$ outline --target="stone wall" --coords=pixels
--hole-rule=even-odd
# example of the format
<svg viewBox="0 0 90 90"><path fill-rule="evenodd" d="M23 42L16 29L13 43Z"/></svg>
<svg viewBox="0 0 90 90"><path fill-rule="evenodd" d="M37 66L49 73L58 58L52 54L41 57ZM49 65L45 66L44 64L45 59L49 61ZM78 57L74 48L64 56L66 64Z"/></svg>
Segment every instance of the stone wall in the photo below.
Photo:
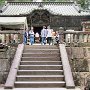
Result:
<svg viewBox="0 0 90 90"><path fill-rule="evenodd" d="M76 85L81 87L81 90L82 90L87 86L87 82L90 78L90 47L66 47L68 55L68 56L72 70L74 78L75 84ZM90 86L90 83L89 84Z"/></svg>
<svg viewBox="0 0 90 90"><path fill-rule="evenodd" d="M16 50L16 47L10 47L9 45L8 49L0 49L0 84L6 83L5 82L9 72L12 61Z"/></svg>

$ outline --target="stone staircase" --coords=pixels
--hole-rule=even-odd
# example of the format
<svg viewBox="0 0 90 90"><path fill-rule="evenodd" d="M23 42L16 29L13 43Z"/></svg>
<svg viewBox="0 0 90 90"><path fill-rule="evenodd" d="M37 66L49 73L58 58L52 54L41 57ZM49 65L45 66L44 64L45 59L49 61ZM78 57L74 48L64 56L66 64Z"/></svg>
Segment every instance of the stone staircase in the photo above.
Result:
<svg viewBox="0 0 90 90"><path fill-rule="evenodd" d="M14 87L17 88L57 88L66 87L66 83L65 81L63 69L62 62L60 59L60 51L58 47L54 45L53 46L45 45L46 46L42 45L35 45L33 46L25 45L24 49L20 63L19 68L17 72L16 80L14 84Z"/></svg>

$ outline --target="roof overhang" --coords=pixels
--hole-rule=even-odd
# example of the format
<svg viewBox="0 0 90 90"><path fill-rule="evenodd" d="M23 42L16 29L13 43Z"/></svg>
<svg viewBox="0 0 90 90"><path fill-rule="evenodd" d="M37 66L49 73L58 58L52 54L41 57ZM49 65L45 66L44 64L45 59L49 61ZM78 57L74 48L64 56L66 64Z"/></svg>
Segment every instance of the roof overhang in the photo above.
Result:
<svg viewBox="0 0 90 90"><path fill-rule="evenodd" d="M23 26L23 28L28 28L27 22L27 18L25 17L0 17L0 26L7 26L5 27L11 26L9 27L13 26L11 27L15 26ZM16 27L16 28L17 28L18 27Z"/></svg>

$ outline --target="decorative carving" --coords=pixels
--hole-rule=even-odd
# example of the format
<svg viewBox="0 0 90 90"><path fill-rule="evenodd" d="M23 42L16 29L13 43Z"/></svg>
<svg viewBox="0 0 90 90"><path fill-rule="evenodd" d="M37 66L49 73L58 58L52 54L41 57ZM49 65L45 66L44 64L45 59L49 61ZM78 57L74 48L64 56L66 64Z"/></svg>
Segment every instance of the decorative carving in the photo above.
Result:
<svg viewBox="0 0 90 90"><path fill-rule="evenodd" d="M34 15L32 17L32 23L37 23L40 19L40 15L38 13L34 13Z"/></svg>
<svg viewBox="0 0 90 90"><path fill-rule="evenodd" d="M31 22L33 25L39 24L37 25L45 25L49 24L50 18L49 12L45 10L36 10L32 13Z"/></svg>

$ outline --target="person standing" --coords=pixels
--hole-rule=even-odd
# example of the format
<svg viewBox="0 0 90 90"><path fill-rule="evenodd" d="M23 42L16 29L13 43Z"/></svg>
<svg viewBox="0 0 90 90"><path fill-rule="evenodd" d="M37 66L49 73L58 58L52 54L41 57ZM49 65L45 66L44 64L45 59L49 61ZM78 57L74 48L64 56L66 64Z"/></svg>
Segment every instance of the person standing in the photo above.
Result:
<svg viewBox="0 0 90 90"><path fill-rule="evenodd" d="M48 33L47 34L47 43L49 43L49 46L51 44L52 40L52 31L54 30L50 29L50 26L48 26L47 29Z"/></svg>
<svg viewBox="0 0 90 90"><path fill-rule="evenodd" d="M32 46L34 43L34 33L33 28L32 26L30 32L29 30L30 42Z"/></svg>
<svg viewBox="0 0 90 90"><path fill-rule="evenodd" d="M56 41L55 40L56 35L54 31L52 33L52 45L54 45Z"/></svg>
<svg viewBox="0 0 90 90"><path fill-rule="evenodd" d="M39 39L39 34L40 33L36 32L35 37L35 42L38 43L39 43L40 37Z"/></svg>
<svg viewBox="0 0 90 90"><path fill-rule="evenodd" d="M24 44L27 44L27 33L25 29L24 36ZM14 36L14 38L15 38L15 37Z"/></svg>
<svg viewBox="0 0 90 90"><path fill-rule="evenodd" d="M44 44L45 45L46 44L46 40L47 34L48 33L46 27L44 25L43 28L41 31L41 36L42 40L41 44L43 45Z"/></svg>
<svg viewBox="0 0 90 90"><path fill-rule="evenodd" d="M56 31L56 35L55 39L57 43L58 45L59 43L59 33L60 32Z"/></svg>

